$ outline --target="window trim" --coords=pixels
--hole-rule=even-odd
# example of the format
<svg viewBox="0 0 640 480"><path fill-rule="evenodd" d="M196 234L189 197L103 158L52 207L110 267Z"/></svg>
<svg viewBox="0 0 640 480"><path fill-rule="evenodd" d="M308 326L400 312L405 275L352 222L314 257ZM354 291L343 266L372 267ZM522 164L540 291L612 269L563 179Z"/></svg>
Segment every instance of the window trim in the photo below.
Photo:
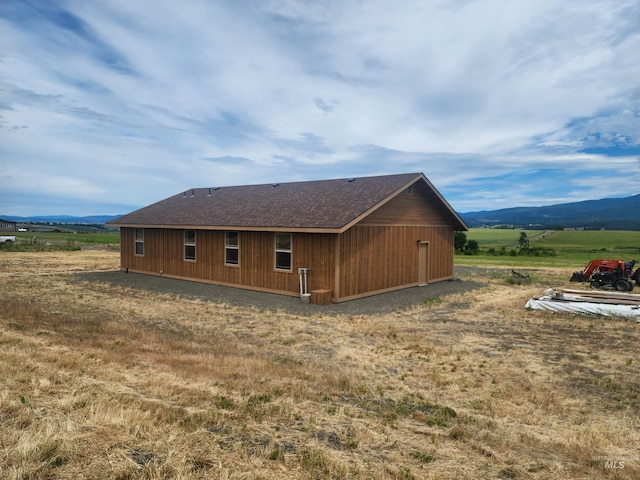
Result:
<svg viewBox="0 0 640 480"><path fill-rule="evenodd" d="M134 231L134 254L135 256L144 257L144 237L145 229L143 228L135 228ZM141 247L141 251L142 252L138 253L138 245L142 246ZM140 233L141 238L139 238L138 233Z"/></svg>
<svg viewBox="0 0 640 480"><path fill-rule="evenodd" d="M183 235L184 235L183 240L184 245L183 246L183 260L189 262L195 262L197 257L196 254L197 250L196 247L197 235L196 230L190 229L185 229ZM187 258L187 247L193 247L193 258ZM193 242L187 242L187 232L193 232Z"/></svg>
<svg viewBox="0 0 640 480"><path fill-rule="evenodd" d="M224 265L232 267L240 267L240 231L225 231L225 235L224 237L225 241L224 260ZM236 250L237 261L235 263L231 262L228 262L228 258L227 253L230 250ZM237 241L236 245L230 245L228 242L230 232L236 234Z"/></svg>
<svg viewBox="0 0 640 480"><path fill-rule="evenodd" d="M274 250L274 267L276 271L283 272L292 272L293 268L293 256L292 252L293 248L293 237L292 233L282 232L276 232L274 236L275 249ZM278 267L278 253L287 253L289 256L289 268ZM289 249L278 248L278 235L289 235Z"/></svg>

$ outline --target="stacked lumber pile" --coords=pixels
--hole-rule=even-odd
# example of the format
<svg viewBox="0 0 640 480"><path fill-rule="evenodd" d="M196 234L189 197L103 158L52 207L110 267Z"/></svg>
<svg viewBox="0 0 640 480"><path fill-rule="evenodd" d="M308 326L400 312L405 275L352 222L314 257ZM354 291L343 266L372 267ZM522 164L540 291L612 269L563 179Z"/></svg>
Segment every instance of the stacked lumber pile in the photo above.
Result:
<svg viewBox="0 0 640 480"><path fill-rule="evenodd" d="M525 304L525 308L547 310L555 312L564 312L595 316L631 317L640 322L640 295L625 293L593 290L547 289L542 296L532 298Z"/></svg>
<svg viewBox="0 0 640 480"><path fill-rule="evenodd" d="M599 303L630 305L640 305L640 295L627 293L609 291L591 290L557 289L556 291L572 297L577 301L587 301Z"/></svg>

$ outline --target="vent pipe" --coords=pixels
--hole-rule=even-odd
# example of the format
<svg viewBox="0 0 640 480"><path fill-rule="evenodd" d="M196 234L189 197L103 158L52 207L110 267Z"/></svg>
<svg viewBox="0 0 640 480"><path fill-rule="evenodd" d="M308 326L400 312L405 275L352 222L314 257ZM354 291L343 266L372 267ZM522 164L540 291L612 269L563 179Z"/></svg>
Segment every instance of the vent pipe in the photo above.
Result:
<svg viewBox="0 0 640 480"><path fill-rule="evenodd" d="M300 298L303 303L309 303L310 299L310 295L308 292L307 273L308 275L309 268L298 268L298 271L300 283Z"/></svg>

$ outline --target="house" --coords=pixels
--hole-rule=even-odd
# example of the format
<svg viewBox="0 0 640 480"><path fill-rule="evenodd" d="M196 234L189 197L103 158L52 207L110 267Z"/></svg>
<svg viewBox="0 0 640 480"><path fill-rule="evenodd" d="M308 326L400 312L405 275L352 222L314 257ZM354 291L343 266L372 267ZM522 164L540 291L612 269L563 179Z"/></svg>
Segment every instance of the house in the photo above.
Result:
<svg viewBox="0 0 640 480"><path fill-rule="evenodd" d="M17 231L17 223L12 221L0 219L0 231L5 232L13 232Z"/></svg>
<svg viewBox="0 0 640 480"><path fill-rule="evenodd" d="M310 293L312 303L337 302L453 278L454 232L469 228L422 173L313 181L209 188L193 188L108 222L121 228L121 270L157 275L295 296Z"/></svg>

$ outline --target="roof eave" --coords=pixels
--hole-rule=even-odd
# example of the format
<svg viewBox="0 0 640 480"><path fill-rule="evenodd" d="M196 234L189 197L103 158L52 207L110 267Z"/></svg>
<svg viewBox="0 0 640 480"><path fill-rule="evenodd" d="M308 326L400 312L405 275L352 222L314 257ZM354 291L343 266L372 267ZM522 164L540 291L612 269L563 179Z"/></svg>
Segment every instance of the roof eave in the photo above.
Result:
<svg viewBox="0 0 640 480"><path fill-rule="evenodd" d="M124 228L135 228L189 230L235 231L279 232L302 233L340 233L342 228L336 227L303 227L281 226L244 226L222 225L182 225L160 224L126 223L114 223L109 226Z"/></svg>

